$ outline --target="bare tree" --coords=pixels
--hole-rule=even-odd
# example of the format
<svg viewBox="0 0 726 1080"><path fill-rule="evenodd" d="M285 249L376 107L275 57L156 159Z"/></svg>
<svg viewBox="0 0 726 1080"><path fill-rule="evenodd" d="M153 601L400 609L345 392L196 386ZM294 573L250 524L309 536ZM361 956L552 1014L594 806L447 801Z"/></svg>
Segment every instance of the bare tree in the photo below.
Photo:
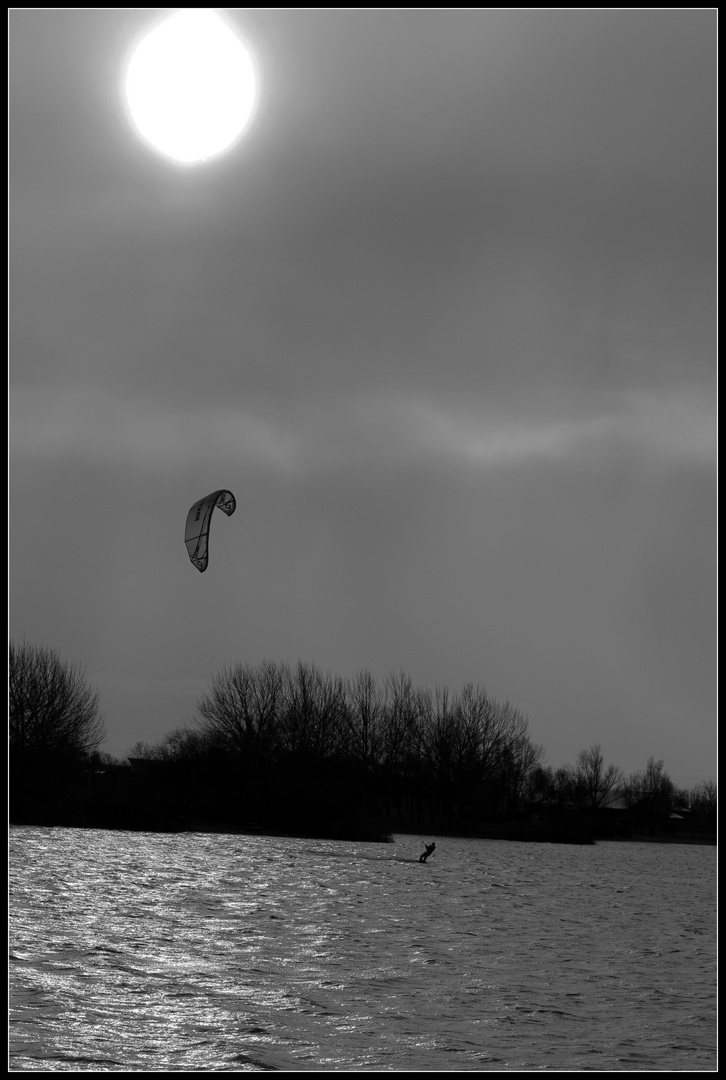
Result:
<svg viewBox="0 0 726 1080"><path fill-rule="evenodd" d="M9 652L9 739L11 763L18 765L62 760L68 762L77 761L97 750L106 735L99 709L99 694L87 682L83 668L63 661L53 649L28 643L17 644L11 641Z"/></svg>
<svg viewBox="0 0 726 1080"><path fill-rule="evenodd" d="M696 787L687 792L687 805L695 812L706 814L715 814L717 807L717 790L715 782L711 781L704 781Z"/></svg>
<svg viewBox="0 0 726 1080"><path fill-rule="evenodd" d="M314 665L298 661L294 669L284 667L282 705L279 713L281 746L287 753L320 760L334 756L344 743L348 726L345 684L340 677L324 672Z"/></svg>
<svg viewBox="0 0 726 1080"><path fill-rule="evenodd" d="M690 821L696 828L715 832L717 819L717 788L714 781L704 781L696 787L685 793L684 803L688 808Z"/></svg>
<svg viewBox="0 0 726 1080"><path fill-rule="evenodd" d="M385 740L385 750L387 761L395 766L401 775L412 775L420 772L425 756L425 747L424 729L429 708L427 704L429 693L414 686L410 677L402 672L388 674L385 685L386 709Z"/></svg>
<svg viewBox="0 0 726 1080"><path fill-rule="evenodd" d="M348 730L347 737L347 746L352 758L366 765L373 765L379 762L381 731L385 707L384 695L370 671L366 670L358 673L346 688Z"/></svg>
<svg viewBox="0 0 726 1080"><path fill-rule="evenodd" d="M526 733L527 722L523 716L507 702L502 705L488 695L484 688L467 683L458 698L457 709L468 759L475 765L478 780L485 786L497 783L501 777L505 754L513 741Z"/></svg>
<svg viewBox="0 0 726 1080"><path fill-rule="evenodd" d="M653 814L666 814L671 812L674 806L676 791L675 786L669 775L665 770L663 761L649 757L644 770L632 773L622 787L622 794L629 806L641 805L647 806Z"/></svg>
<svg viewBox="0 0 726 1080"><path fill-rule="evenodd" d="M608 801L614 794L623 780L623 774L619 767L614 765L606 765L599 743L579 752L573 771L573 783L576 800L591 810L596 811Z"/></svg>
<svg viewBox="0 0 726 1080"><path fill-rule="evenodd" d="M420 703L422 715L423 744L427 765L433 778L442 786L455 784L457 767L461 754L461 740L460 723L448 689L437 686L434 691L423 691L420 696Z"/></svg>
<svg viewBox="0 0 726 1080"><path fill-rule="evenodd" d="M209 737L244 757L261 754L271 748L277 736L276 728L283 695L283 674L280 668L271 661L264 661L258 669L238 663L234 668L225 667L215 676L207 693L200 698L197 704L197 726Z"/></svg>
<svg viewBox="0 0 726 1080"><path fill-rule="evenodd" d="M142 740L135 742L126 755L126 761L137 760L157 760L160 756L157 745L152 745Z"/></svg>
<svg viewBox="0 0 726 1080"><path fill-rule="evenodd" d="M514 808L520 807L526 797L532 776L541 765L544 758L544 750L542 745L533 743L528 733L528 722L525 717L519 714L523 723L522 729L515 735L511 739L505 755L507 787L510 806Z"/></svg>

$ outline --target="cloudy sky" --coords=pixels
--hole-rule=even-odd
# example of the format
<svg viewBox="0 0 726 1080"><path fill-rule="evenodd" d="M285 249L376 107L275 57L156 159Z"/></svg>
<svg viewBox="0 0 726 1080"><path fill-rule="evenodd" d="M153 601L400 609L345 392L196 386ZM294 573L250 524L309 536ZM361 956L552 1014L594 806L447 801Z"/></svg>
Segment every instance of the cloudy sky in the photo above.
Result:
<svg viewBox="0 0 726 1080"><path fill-rule="evenodd" d="M715 10L224 9L254 52L260 96L250 129L226 156L184 168L153 152L130 127L121 93L121 77L133 43L164 9L17 9L10 12L10 631L81 663L100 694L113 755L190 722L197 698L224 663L306 660L336 674L407 672L419 686L478 684L523 710L551 765L565 764L593 742L628 773L653 756L685 787L715 776L716 706ZM209 569L202 575L190 564L182 537L190 504L223 486L237 495L237 513L213 519Z"/></svg>

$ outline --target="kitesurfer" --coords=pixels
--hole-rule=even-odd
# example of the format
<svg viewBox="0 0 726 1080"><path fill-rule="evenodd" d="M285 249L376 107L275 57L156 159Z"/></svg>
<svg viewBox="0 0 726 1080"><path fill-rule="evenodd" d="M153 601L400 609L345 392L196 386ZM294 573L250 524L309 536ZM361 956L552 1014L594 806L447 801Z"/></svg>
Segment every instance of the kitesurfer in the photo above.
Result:
<svg viewBox="0 0 726 1080"><path fill-rule="evenodd" d="M425 851L421 855L418 862L425 863L427 859L433 852L435 848L435 842L433 842L429 845L425 845Z"/></svg>

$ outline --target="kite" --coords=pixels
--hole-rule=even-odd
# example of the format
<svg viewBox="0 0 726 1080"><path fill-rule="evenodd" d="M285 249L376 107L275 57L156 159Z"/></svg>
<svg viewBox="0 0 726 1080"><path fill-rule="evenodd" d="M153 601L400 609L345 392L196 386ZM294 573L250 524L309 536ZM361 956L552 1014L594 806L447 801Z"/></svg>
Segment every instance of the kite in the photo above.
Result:
<svg viewBox="0 0 726 1080"><path fill-rule="evenodd" d="M217 490L194 504L189 511L186 522L185 533L185 544L191 561L201 573L206 570L208 563L208 543L211 519L215 507L221 509L227 516L231 516L236 508L236 501L234 496L229 490Z"/></svg>

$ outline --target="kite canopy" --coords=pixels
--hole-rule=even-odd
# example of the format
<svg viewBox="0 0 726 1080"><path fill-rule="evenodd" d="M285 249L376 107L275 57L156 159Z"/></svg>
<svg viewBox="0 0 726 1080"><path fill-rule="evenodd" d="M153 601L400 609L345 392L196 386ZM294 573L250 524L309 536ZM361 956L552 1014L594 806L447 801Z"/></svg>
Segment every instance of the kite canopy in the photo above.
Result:
<svg viewBox="0 0 726 1080"><path fill-rule="evenodd" d="M229 490L217 490L194 504L189 511L186 522L185 533L185 544L191 561L200 572L204 572L208 564L208 543L211 519L215 507L219 508L228 516L232 515L236 508L236 501L234 496Z"/></svg>

